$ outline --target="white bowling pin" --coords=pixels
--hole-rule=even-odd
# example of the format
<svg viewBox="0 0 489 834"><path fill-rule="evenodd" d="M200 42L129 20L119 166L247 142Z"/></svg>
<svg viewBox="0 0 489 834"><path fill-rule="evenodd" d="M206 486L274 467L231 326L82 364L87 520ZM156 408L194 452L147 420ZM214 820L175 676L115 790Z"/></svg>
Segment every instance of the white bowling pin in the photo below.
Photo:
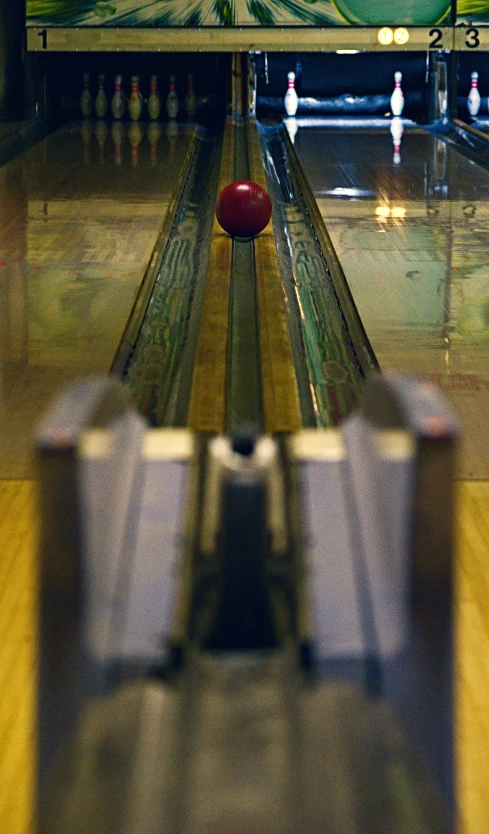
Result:
<svg viewBox="0 0 489 834"><path fill-rule="evenodd" d="M157 75L152 75L150 79L150 92L147 103L148 114L151 120L158 120L161 108L161 101L158 89L158 80Z"/></svg>
<svg viewBox="0 0 489 834"><path fill-rule="evenodd" d="M89 83L90 79L88 74L86 72L83 76L83 90L80 99L80 106L81 112L84 117L89 117L92 111L93 102L92 101L92 96L89 87Z"/></svg>
<svg viewBox="0 0 489 834"><path fill-rule="evenodd" d="M391 112L394 117L399 117L402 113L404 105L404 96L401 87L402 73L398 71L394 73L395 87L390 100Z"/></svg>
<svg viewBox="0 0 489 834"><path fill-rule="evenodd" d="M393 156L393 163L398 165L401 161L400 151L402 138L404 130L402 120L400 117L394 117L391 122L390 131L392 136L394 149Z"/></svg>
<svg viewBox="0 0 489 834"><path fill-rule="evenodd" d="M175 120L178 114L179 104L178 97L175 90L175 76L170 74L169 81L170 83L169 90L166 101L166 108L168 116L170 120Z"/></svg>
<svg viewBox="0 0 489 834"><path fill-rule="evenodd" d="M284 99L285 110L287 115L292 117L296 115L298 107L298 97L295 88L295 72L288 72L288 87Z"/></svg>
<svg viewBox="0 0 489 834"><path fill-rule="evenodd" d="M121 119L124 113L125 105L124 97L122 93L122 79L121 75L116 75L114 78L114 87L115 87L111 102L111 107L113 118L117 120Z"/></svg>
<svg viewBox="0 0 489 834"><path fill-rule="evenodd" d="M478 113L480 108L481 100L480 94L478 88L478 72L471 72L471 88L467 100L467 105L469 113L472 117L476 117Z"/></svg>
<svg viewBox="0 0 489 834"><path fill-rule="evenodd" d="M107 113L108 105L107 101L107 97L104 90L105 78L103 74L98 75L98 91L95 100L95 110L96 114L99 119L103 119Z"/></svg>
<svg viewBox="0 0 489 834"><path fill-rule="evenodd" d="M131 81L131 92L128 101L128 109L129 115L132 121L138 121L141 115L142 109L142 96L139 87L139 76L132 76Z"/></svg>

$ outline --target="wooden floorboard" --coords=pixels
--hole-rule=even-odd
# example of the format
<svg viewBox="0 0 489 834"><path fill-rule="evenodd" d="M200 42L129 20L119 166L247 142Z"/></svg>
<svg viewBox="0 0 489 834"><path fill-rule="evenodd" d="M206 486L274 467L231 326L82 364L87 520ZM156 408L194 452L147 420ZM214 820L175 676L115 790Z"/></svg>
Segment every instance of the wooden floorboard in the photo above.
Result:
<svg viewBox="0 0 489 834"><path fill-rule="evenodd" d="M37 598L37 566L36 557L37 523L35 484L31 481L0 481L0 832L11 834L32 834L33 826L35 755L35 710ZM489 482L471 482L460 483L457 523L456 666L457 719L456 736L456 773L459 810L459 834L487 834L489 817L487 794L489 777Z"/></svg>
<svg viewBox="0 0 489 834"><path fill-rule="evenodd" d="M461 482L457 529L458 533L456 647L456 674L457 710L456 743L457 780L460 814L460 833L465 834L487 834L489 828L489 557L489 482Z"/></svg>
<svg viewBox="0 0 489 834"><path fill-rule="evenodd" d="M37 597L37 566L36 562L37 518L35 499L35 484L31 481L0 481L0 831L10 834L31 834L33 827L35 756L35 720Z"/></svg>
<svg viewBox="0 0 489 834"><path fill-rule="evenodd" d="M85 136L83 125L69 124L48 136L29 151L0 168L0 479L34 477L30 448L32 435L41 415L56 394L74 379L93 373L108 373L167 211L194 129L189 126L181 128L171 148L167 134L161 133L159 158L150 155L149 136L143 136L137 165L132 158L128 135L123 138L121 164L113 164L114 141L106 124L105 157L100 159L98 142L92 127Z"/></svg>

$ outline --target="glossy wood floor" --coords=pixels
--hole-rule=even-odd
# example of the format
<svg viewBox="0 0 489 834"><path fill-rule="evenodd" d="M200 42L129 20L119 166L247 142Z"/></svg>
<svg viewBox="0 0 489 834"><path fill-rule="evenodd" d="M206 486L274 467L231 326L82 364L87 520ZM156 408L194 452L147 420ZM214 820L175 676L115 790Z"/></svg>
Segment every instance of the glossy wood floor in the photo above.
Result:
<svg viewBox="0 0 489 834"><path fill-rule="evenodd" d="M457 719L456 728L457 750L456 762L460 820L460 831L464 834L485 834L489 829L489 806L488 797L489 775L489 563L487 558L489 550L489 482L472 481L460 483L457 532L458 550L456 579L457 587L456 622L456 684Z"/></svg>
<svg viewBox="0 0 489 834"><path fill-rule="evenodd" d="M438 385L464 420L462 477L479 479L489 479L489 449L487 419L489 404L489 173L428 132L406 128L398 161L394 161L392 137L387 124L386 129L343 130L300 128L294 142L380 366L423 375Z"/></svg>
<svg viewBox="0 0 489 834"><path fill-rule="evenodd" d="M32 432L42 412L58 389L77 376L108 371L160 229L194 128L184 126L168 134L163 126L123 125L87 122L67 125L0 169L0 478L25 478L33 475L29 452Z"/></svg>
<svg viewBox="0 0 489 834"><path fill-rule="evenodd" d="M0 830L12 834L26 834L33 830L36 737L35 733L37 590L36 548L37 524L35 486L32 481L12 481L0 481L0 655L1 659L0 712Z"/></svg>

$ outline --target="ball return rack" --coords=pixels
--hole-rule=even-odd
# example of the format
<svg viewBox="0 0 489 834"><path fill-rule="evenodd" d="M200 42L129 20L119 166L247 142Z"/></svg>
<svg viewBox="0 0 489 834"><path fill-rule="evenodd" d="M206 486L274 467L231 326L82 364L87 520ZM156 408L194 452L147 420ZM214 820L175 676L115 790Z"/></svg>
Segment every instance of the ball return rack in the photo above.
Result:
<svg viewBox="0 0 489 834"><path fill-rule="evenodd" d="M108 377L84 380L61 393L37 431L41 511L41 644L39 718L39 831L60 834L182 834L387 833L450 832L454 823L452 744L452 538L454 461L459 424L436 390L427 383L402 376L373 374L367 382L363 404L338 429L302 430L290 435L258 436L252 426L241 426L232 436L195 434L185 429L150 429L129 405L124 387Z"/></svg>

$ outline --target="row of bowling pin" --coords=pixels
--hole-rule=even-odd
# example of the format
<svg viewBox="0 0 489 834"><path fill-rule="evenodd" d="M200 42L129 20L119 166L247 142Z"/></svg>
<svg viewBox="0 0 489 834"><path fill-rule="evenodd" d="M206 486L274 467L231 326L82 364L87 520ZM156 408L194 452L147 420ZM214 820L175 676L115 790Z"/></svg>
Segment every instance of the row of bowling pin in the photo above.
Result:
<svg viewBox="0 0 489 834"><path fill-rule="evenodd" d="M293 117L296 115L299 101L295 87L295 72L288 72L288 85L284 100L285 111L288 117ZM401 116L404 106L404 96L401 87L402 73L398 70L394 75L395 86L390 101L392 115L395 117Z"/></svg>
<svg viewBox="0 0 489 834"><path fill-rule="evenodd" d="M127 108L129 116L132 121L138 121L142 115L144 102L140 89L138 76L131 76L131 92L128 99L122 87L122 75L114 75L114 90L110 103L110 108L114 119L118 120L122 118ZM93 108L99 120L107 115L109 108L109 103L105 89L105 75L98 75L98 88L94 101L90 89L90 78L88 74L83 75L83 89L80 101L81 112L84 117L90 116ZM161 110L161 100L158 88L158 79L156 75L152 75L150 81L150 91L146 104L149 120L158 120ZM169 119L176 119L179 111L179 100L175 88L175 75L169 75L169 89L166 98L166 111ZM188 74L188 87L184 102L185 112L190 120L195 116L197 101L193 85L193 75Z"/></svg>
<svg viewBox="0 0 489 834"><path fill-rule="evenodd" d="M473 118L478 115L481 103L481 97L478 88L478 72L475 71L471 73L471 87L467 99L467 105L469 113ZM404 97L401 88L402 73L396 72L394 77L395 79L395 88L391 97L391 110L394 117L400 116L402 112L404 104Z"/></svg>
<svg viewBox="0 0 489 834"><path fill-rule="evenodd" d="M97 120L94 127L90 119L85 118L81 127L81 135L83 146L83 162L90 163L90 143L93 134L98 144L98 159L100 164L105 164L105 145L109 132L109 125L106 120L101 119ZM145 134L144 128L137 122L133 120L126 131L131 150L131 161L133 165L137 165L139 161L140 146ZM114 148L114 163L119 166L123 160L123 145L126 133L124 126L121 121L117 120L110 125L110 133ZM162 133L162 129L157 121L152 121L147 128L146 137L150 146L150 161L154 166L158 160L158 146ZM170 158L174 155L176 144L179 134L179 126L175 119L168 121L165 132L169 147L169 154Z"/></svg>

